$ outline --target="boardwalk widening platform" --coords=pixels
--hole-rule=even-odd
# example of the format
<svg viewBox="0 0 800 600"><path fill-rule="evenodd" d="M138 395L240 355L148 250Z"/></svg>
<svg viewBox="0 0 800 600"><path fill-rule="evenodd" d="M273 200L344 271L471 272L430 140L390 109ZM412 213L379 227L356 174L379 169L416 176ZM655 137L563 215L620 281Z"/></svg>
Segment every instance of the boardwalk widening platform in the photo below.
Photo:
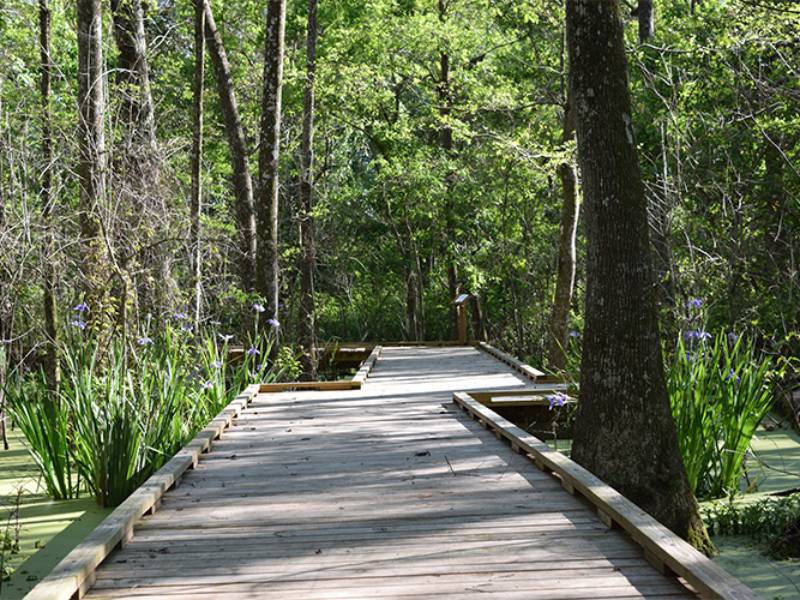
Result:
<svg viewBox="0 0 800 600"><path fill-rule="evenodd" d="M698 597L678 578L658 572L624 531L607 527L585 501L566 492L557 480L482 427L451 400L455 391L528 387L531 382L489 354L472 347L386 347L360 390L298 391L258 394L193 470L186 471L178 486L166 492L157 511L139 520L130 540L99 564L86 598L184 599L197 598L331 599L500 598L509 600L547 598L675 598Z"/></svg>

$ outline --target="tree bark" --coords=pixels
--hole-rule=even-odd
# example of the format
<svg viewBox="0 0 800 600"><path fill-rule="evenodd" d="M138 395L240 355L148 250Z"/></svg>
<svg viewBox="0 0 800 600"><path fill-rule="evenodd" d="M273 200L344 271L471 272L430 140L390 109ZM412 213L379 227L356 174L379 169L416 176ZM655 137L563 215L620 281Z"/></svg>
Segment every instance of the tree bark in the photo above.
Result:
<svg viewBox="0 0 800 600"><path fill-rule="evenodd" d="M257 245L257 270L256 289L266 302L266 310L262 315L263 320L278 319L279 299L279 250L278 246L279 192L279 161L284 43L286 0L267 0L265 55L262 106L260 130L259 175L259 200L257 210L257 218L259 239ZM277 343L272 348L277 349Z"/></svg>
<svg viewBox="0 0 800 600"><path fill-rule="evenodd" d="M230 64L228 60L222 38L217 28L210 3L206 0L205 5L205 33L216 82L229 148L236 204L235 213L240 242L239 267L243 290L249 293L255 291L256 271L256 249L257 239L252 178L248 156L249 156L244 129L242 125L234 90Z"/></svg>
<svg viewBox="0 0 800 600"><path fill-rule="evenodd" d="M453 302L458 294L458 272L455 257L455 227L453 219L454 206L452 200L453 174L448 165L445 177L445 254L449 301L450 340L456 340L458 335L458 325L457 308ZM440 127L439 132L439 143L448 161L452 157L454 146L452 126L449 121L452 113L452 106L453 102L451 90L450 77L451 66L449 52L442 50L440 54L440 74L437 89L439 108ZM445 24L447 16L447 0L438 0L438 14L440 23Z"/></svg>
<svg viewBox="0 0 800 600"><path fill-rule="evenodd" d="M193 0L194 14L194 66L193 91L193 134L190 166L191 176L190 217L191 264L193 295L193 308L195 328L199 326L201 319L202 297L202 230L201 225L202 203L202 173L203 123L204 60L206 20L208 13L206 0Z"/></svg>
<svg viewBox="0 0 800 600"><path fill-rule="evenodd" d="M681 536L702 544L708 541L682 463L676 431L669 404L662 361L648 231L645 195L635 146L622 24L617 1L567 0L567 30L570 65L570 80L574 100L579 159L583 176L587 245L587 289L580 397L571 457Z"/></svg>
<svg viewBox="0 0 800 600"><path fill-rule="evenodd" d="M54 398L57 398L60 381L60 372L57 351L58 335L56 293L55 244L53 225L53 209L52 178L54 157L53 152L50 102L51 84L50 24L51 18L48 0L39 0L40 70L42 157L41 186L40 194L43 220L42 273L43 306L45 319L46 351L44 365L49 388Z"/></svg>
<svg viewBox="0 0 800 600"><path fill-rule="evenodd" d="M573 158L560 165L558 171L561 183L563 199L560 228L558 263L555 295L550 322L550 336L549 361L553 370L562 371L566 368L566 351L567 347L570 310L574 288L576 267L576 239L580 205L577 190L577 179ZM574 121L570 95L567 93L563 119L562 142L566 143L574 139Z"/></svg>
<svg viewBox="0 0 800 600"><path fill-rule="evenodd" d="M316 253L313 215L314 197L314 156L313 147L317 29L317 0L308 0L308 11L306 58L306 82L303 113L303 124L301 144L301 157L300 208L300 240L302 248L300 283L299 341L303 348L301 359L305 377L310 380L315 379L317 369L314 282L314 274L316 266Z"/></svg>
<svg viewBox="0 0 800 600"><path fill-rule="evenodd" d="M655 26L653 0L638 0L637 10L636 8L638 23L638 34L640 43L644 43L653 36Z"/></svg>
<svg viewBox="0 0 800 600"><path fill-rule="evenodd" d="M165 220L166 207L164 201L165 193L161 184L161 157L156 135L154 104L151 89L144 21L144 7L141 0L111 0L113 34L118 51L117 92L122 97L121 116L123 131L120 158L117 165L121 175L115 188L140 221L134 227L142 238L139 242L138 265L127 256L122 261L132 269L143 268L144 276L136 287L142 312L155 313L172 308L178 292L173 278L171 261L168 253L159 249L159 241L170 237L168 224ZM134 279L129 273L126 278Z"/></svg>
<svg viewBox="0 0 800 600"><path fill-rule="evenodd" d="M102 46L102 21L100 0L77 0L78 81L79 125L79 157L78 172L80 191L81 264L84 300L90 305L88 316L91 327L101 333L109 328L111 320L110 292L111 270L109 253L102 220L106 204L106 186L107 160L105 144L104 111L104 80Z"/></svg>

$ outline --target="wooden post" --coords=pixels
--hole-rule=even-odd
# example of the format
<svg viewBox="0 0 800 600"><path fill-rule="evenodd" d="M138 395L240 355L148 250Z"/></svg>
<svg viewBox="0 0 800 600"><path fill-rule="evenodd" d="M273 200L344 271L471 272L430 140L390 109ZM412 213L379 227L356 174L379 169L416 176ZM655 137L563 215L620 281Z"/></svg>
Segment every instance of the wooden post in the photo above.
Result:
<svg viewBox="0 0 800 600"><path fill-rule="evenodd" d="M469 294L461 294L453 301L456 307L457 319L458 342L461 344L467 344L467 323L466 304L472 296Z"/></svg>

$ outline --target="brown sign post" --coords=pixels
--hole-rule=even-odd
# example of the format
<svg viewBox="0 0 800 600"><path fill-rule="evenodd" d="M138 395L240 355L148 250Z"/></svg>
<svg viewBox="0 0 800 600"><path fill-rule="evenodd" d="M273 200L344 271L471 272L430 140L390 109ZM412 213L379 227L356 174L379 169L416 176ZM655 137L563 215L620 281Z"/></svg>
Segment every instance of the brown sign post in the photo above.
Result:
<svg viewBox="0 0 800 600"><path fill-rule="evenodd" d="M457 315L458 341L461 344L467 344L467 314L466 305L471 297L471 294L461 294L453 301L456 306Z"/></svg>

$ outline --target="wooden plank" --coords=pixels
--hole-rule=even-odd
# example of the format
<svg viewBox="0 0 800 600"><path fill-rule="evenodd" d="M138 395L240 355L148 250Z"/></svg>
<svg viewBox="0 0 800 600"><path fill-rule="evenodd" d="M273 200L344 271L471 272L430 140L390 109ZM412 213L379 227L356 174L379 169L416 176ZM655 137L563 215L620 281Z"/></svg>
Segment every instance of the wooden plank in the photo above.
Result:
<svg viewBox="0 0 800 600"><path fill-rule="evenodd" d="M257 392L257 386L251 385L234 399L210 424L109 515L45 577L25 596L25 600L68 600L76 594L79 598L85 589L84 583L92 577L97 566L120 544L126 543L132 535L135 522L161 500L165 492L179 480L187 470L196 465L200 454L210 447L211 441L218 436L247 405Z"/></svg>
<svg viewBox="0 0 800 600"><path fill-rule="evenodd" d="M560 453L549 448L544 442L522 430L473 399L467 394L454 393L454 402L463 407L467 407L482 420L537 459L547 468L558 475L565 484L582 495L629 534L641 546L652 561L665 565L668 569L686 580L706 597L739 600L756 600L759 596L686 542L677 536L623 496L579 465Z"/></svg>
<svg viewBox="0 0 800 600"><path fill-rule="evenodd" d="M514 357L496 348L485 342L478 342L477 347L498 359L522 374L533 381L537 381L537 378L545 376L545 373L526 364L520 361Z"/></svg>
<svg viewBox="0 0 800 600"><path fill-rule="evenodd" d="M326 391L333 391L356 390L361 389L361 381L347 380L345 381L337 381L293 382L264 384L260 384L259 389L259 393L272 393L303 390Z"/></svg>
<svg viewBox="0 0 800 600"><path fill-rule="evenodd" d="M371 371L374 367L382 351L382 346L375 346L370 354L364 362L363 362L355 376L353 377L353 381L362 384L366 381Z"/></svg>

